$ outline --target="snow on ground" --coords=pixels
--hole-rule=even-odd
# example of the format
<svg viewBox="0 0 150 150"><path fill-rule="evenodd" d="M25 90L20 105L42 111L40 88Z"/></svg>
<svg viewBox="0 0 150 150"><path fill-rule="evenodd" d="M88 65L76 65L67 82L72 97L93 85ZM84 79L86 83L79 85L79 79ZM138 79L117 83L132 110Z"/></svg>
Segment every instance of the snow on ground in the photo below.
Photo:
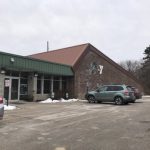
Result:
<svg viewBox="0 0 150 150"><path fill-rule="evenodd" d="M66 100L62 98L61 99L60 101L63 102L75 102L79 100L77 99L70 99Z"/></svg>
<svg viewBox="0 0 150 150"><path fill-rule="evenodd" d="M4 106L4 110L12 110L16 109L16 106L8 105L9 106L5 105Z"/></svg>
<svg viewBox="0 0 150 150"><path fill-rule="evenodd" d="M41 103L56 103L60 101L56 100L53 100L50 98L49 98L45 100L40 102Z"/></svg>
<svg viewBox="0 0 150 150"><path fill-rule="evenodd" d="M45 100L38 103L52 103L65 102L75 102L79 100L77 99L70 99L66 100L62 98L59 100L53 100L50 98L49 98Z"/></svg>
<svg viewBox="0 0 150 150"><path fill-rule="evenodd" d="M144 95L141 97L150 97L150 95Z"/></svg>

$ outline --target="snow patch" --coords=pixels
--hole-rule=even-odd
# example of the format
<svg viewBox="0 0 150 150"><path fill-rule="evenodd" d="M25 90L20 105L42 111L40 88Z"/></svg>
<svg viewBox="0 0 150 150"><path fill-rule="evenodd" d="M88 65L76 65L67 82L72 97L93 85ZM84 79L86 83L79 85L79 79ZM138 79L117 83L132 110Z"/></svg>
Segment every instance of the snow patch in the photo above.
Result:
<svg viewBox="0 0 150 150"><path fill-rule="evenodd" d="M49 98L45 100L38 103L52 103L65 102L75 102L79 100L77 99L70 99L66 100L62 98L59 100L53 100L50 98Z"/></svg>
<svg viewBox="0 0 150 150"><path fill-rule="evenodd" d="M56 103L60 101L56 100L53 100L50 98L49 98L45 100L40 102L41 103Z"/></svg>
<svg viewBox="0 0 150 150"><path fill-rule="evenodd" d="M150 95L143 95L145 96L141 96L144 97L150 97Z"/></svg>
<svg viewBox="0 0 150 150"><path fill-rule="evenodd" d="M61 102L75 102L79 100L77 99L70 99L66 100L62 98L61 97Z"/></svg>
<svg viewBox="0 0 150 150"><path fill-rule="evenodd" d="M12 110L16 109L16 106L7 105L9 106L5 105L4 106L4 110Z"/></svg>

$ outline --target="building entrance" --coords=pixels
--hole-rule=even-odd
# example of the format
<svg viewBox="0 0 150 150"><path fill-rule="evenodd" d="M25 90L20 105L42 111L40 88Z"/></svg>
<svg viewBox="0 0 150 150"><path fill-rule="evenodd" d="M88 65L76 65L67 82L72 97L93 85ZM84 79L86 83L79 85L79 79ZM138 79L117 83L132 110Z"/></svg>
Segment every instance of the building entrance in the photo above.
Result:
<svg viewBox="0 0 150 150"><path fill-rule="evenodd" d="M20 90L20 78L18 77L7 77L6 79L5 77L4 84L4 98L8 100L19 100Z"/></svg>

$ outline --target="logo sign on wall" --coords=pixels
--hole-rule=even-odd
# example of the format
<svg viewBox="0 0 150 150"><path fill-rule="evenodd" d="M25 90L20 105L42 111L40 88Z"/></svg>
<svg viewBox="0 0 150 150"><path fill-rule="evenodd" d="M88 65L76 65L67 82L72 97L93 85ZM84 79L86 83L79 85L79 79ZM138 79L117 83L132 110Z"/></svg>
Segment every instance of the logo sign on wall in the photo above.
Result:
<svg viewBox="0 0 150 150"><path fill-rule="evenodd" d="M100 75L104 72L103 71L104 66L100 65L98 65L94 62L90 64L89 73L91 74L95 74L99 73Z"/></svg>
<svg viewBox="0 0 150 150"><path fill-rule="evenodd" d="M98 70L101 75L103 71L103 69L104 67L101 65L100 64Z"/></svg>

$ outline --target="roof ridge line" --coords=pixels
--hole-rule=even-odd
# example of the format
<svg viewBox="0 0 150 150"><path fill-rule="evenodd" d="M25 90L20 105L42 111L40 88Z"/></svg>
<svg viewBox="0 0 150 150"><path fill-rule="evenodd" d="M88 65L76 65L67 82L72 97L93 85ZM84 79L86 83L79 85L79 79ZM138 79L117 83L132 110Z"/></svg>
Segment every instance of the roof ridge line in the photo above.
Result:
<svg viewBox="0 0 150 150"><path fill-rule="evenodd" d="M27 56L29 56L35 55L42 54L55 51L67 49L80 46L85 45L89 45L91 43L86 43L82 44L71 46L66 47L53 50L43 52L35 53Z"/></svg>
<svg viewBox="0 0 150 150"><path fill-rule="evenodd" d="M88 42L84 50L79 56L76 60L75 58L75 61L73 63L74 65L72 67L76 64L76 62L80 59L82 55L85 51L89 45L92 45L89 43Z"/></svg>

